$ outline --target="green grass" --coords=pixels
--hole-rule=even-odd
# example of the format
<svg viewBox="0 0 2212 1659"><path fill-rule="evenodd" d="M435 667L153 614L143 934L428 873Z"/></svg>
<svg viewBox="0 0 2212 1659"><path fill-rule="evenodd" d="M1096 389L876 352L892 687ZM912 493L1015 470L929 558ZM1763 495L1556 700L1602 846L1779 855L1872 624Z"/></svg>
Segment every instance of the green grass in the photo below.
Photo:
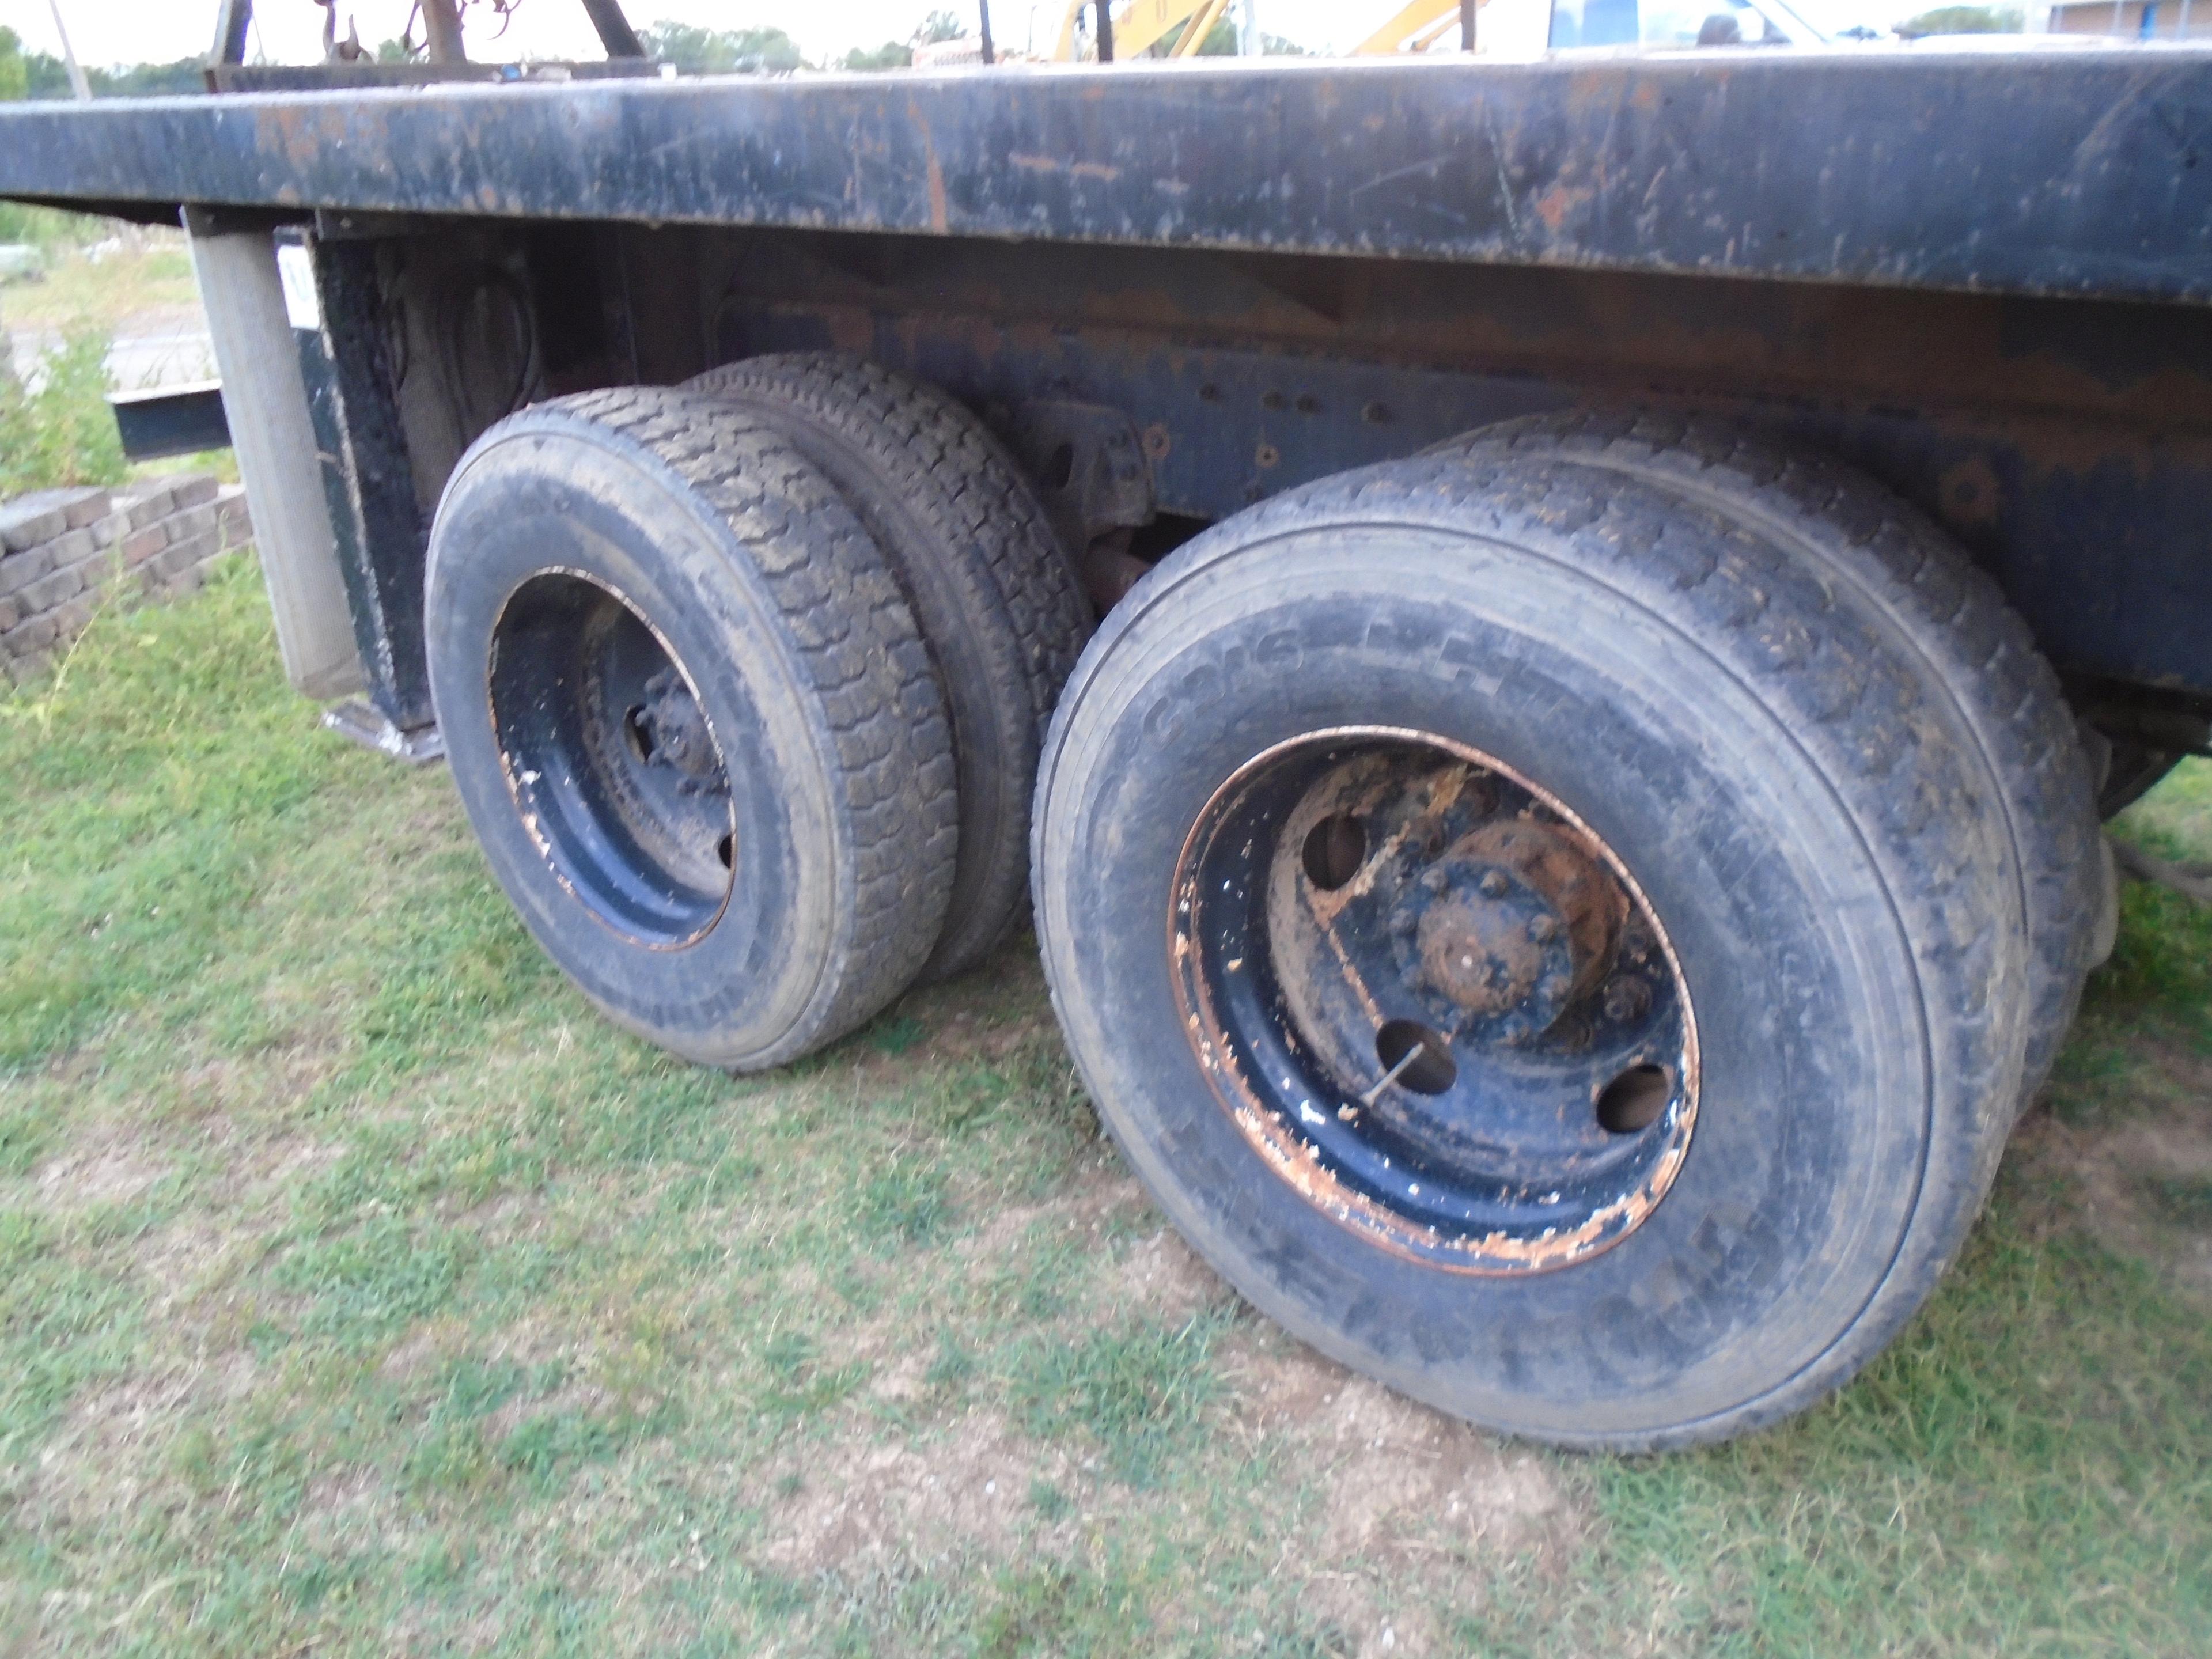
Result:
<svg viewBox="0 0 2212 1659"><path fill-rule="evenodd" d="M2150 1125L2207 1126L2212 919L2165 893L2129 889L2123 945L1963 1260L1904 1338L1835 1402L1740 1445L1662 1460L1570 1459L1496 1444L1346 1379L1237 1306L1183 1255L1103 1144L1061 1053L1026 943L959 984L919 992L836 1050L773 1076L741 1081L681 1066L610 1029L545 966L485 877L441 771L407 771L326 737L282 684L257 576L241 562L181 608L103 615L62 684L0 699L8 837L0 856L0 1650L138 1654L1394 1654L2200 1655L2212 1615L2212 1343L2205 1310L2160 1254L2129 1254L2085 1222L2074 1160L2117 1158ZM2212 769L2191 768L2138 808L2124 829L2172 855L2212 853ZM2209 1224L2201 1170L2128 1166L2147 1237L2196 1244Z"/></svg>
<svg viewBox="0 0 2212 1659"><path fill-rule="evenodd" d="M106 397L111 387L106 364L109 337L96 327L79 326L42 354L39 389L32 392L12 376L0 375L0 501L31 490L76 484L112 484L124 481L127 469L119 439ZM0 352L8 349L4 337L0 337Z"/></svg>
<svg viewBox="0 0 2212 1659"><path fill-rule="evenodd" d="M44 241L49 270L41 282L13 283L0 291L0 317L9 329L61 331L86 328L120 334L131 322L172 326L199 318L200 304L188 249L181 232L126 231L110 222L96 222L108 238L121 235L123 245L96 259L87 252L82 232L71 226Z"/></svg>

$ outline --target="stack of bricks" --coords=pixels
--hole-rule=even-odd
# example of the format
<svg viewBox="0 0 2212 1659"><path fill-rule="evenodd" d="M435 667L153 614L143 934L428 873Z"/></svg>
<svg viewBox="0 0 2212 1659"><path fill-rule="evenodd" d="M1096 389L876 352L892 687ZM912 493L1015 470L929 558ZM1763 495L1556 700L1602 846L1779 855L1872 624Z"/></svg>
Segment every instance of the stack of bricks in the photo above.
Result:
<svg viewBox="0 0 2212 1659"><path fill-rule="evenodd" d="M134 590L163 599L198 589L210 561L251 541L252 533L243 489L203 474L184 474L150 480L117 490L86 487L37 492L0 505L0 672L19 684L43 677L101 607Z"/></svg>

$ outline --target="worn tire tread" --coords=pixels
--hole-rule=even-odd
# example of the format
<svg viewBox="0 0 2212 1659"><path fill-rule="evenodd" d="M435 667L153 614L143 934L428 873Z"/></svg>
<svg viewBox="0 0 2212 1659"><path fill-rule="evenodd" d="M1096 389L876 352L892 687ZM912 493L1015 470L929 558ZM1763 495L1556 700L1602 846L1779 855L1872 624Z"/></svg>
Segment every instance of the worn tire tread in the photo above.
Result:
<svg viewBox="0 0 2212 1659"><path fill-rule="evenodd" d="M828 352L778 354L738 361L692 377L685 390L731 401L772 420L804 419L866 458L872 471L928 532L925 546L884 549L953 695L951 665L930 633L903 558L937 558L963 595L963 621L978 648L1004 773L997 793L1002 809L988 815L963 799L960 882L945 932L921 974L939 978L976 966L1005 939L1026 908L1029 805L1044 727L1092 624L1086 599L1030 485L981 420L939 389L853 356Z"/></svg>
<svg viewBox="0 0 2212 1659"><path fill-rule="evenodd" d="M786 1063L848 1034L881 1011L911 983L938 937L950 890L958 831L950 737L942 691L911 614L880 550L837 501L826 480L770 426L716 401L654 387L591 391L536 406L538 411L558 410L626 439L666 467L725 522L774 602L794 662L801 665L819 706L823 753L850 834L850 903L805 1016L772 1047L745 1058L738 1069L759 1070Z"/></svg>
<svg viewBox="0 0 2212 1659"><path fill-rule="evenodd" d="M2023 1110L2046 1078L2076 1008L2094 951L2101 878L2094 790L2076 725L2054 671L1994 581L1941 526L1875 480L1834 459L1720 420L1673 414L1596 410L1533 416L1468 434L1432 453L1467 456L1491 448L1550 455L1685 491L1855 586L1881 611L1950 696L1976 738L2010 828L2033 951L2023 1085L2014 1111Z"/></svg>

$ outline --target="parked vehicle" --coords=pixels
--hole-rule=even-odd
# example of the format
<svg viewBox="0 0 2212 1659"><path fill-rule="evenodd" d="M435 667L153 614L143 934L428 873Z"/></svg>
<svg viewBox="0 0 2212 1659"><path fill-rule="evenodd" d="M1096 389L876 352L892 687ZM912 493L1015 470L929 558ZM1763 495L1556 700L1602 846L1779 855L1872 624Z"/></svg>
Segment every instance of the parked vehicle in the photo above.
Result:
<svg viewBox="0 0 2212 1659"><path fill-rule="evenodd" d="M1910 1319L1961 1245L2115 923L2097 817L2206 744L2212 683L2212 56L2191 48L2021 53L1735 48L1492 62L1232 60L769 81L659 79L609 0L592 0L615 64L509 83L370 88L366 71L216 70L234 95L0 113L0 192L189 229L289 670L312 697L365 694L390 747L442 745L492 871L543 945L611 1018L703 1065L773 1067L854 1030L916 978L970 968L1032 915L1058 1017L1103 1122L1176 1225L1250 1302L1340 1361L1475 1422L1570 1446L1674 1447L1766 1425L1839 1387Z"/></svg>

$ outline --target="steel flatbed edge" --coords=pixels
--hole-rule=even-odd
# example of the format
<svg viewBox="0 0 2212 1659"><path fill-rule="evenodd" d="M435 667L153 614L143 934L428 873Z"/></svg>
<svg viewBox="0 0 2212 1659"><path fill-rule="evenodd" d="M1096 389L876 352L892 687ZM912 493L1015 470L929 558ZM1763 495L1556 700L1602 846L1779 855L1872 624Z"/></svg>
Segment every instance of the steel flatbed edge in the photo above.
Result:
<svg viewBox="0 0 2212 1659"><path fill-rule="evenodd" d="M2031 52L1852 50L1799 53L1749 51L1566 63L1284 62L762 79L629 80L226 96L22 107L0 112L0 194L164 219L185 204L532 218L750 225L1692 273L2032 295L2212 302L2212 49L2120 47Z"/></svg>

